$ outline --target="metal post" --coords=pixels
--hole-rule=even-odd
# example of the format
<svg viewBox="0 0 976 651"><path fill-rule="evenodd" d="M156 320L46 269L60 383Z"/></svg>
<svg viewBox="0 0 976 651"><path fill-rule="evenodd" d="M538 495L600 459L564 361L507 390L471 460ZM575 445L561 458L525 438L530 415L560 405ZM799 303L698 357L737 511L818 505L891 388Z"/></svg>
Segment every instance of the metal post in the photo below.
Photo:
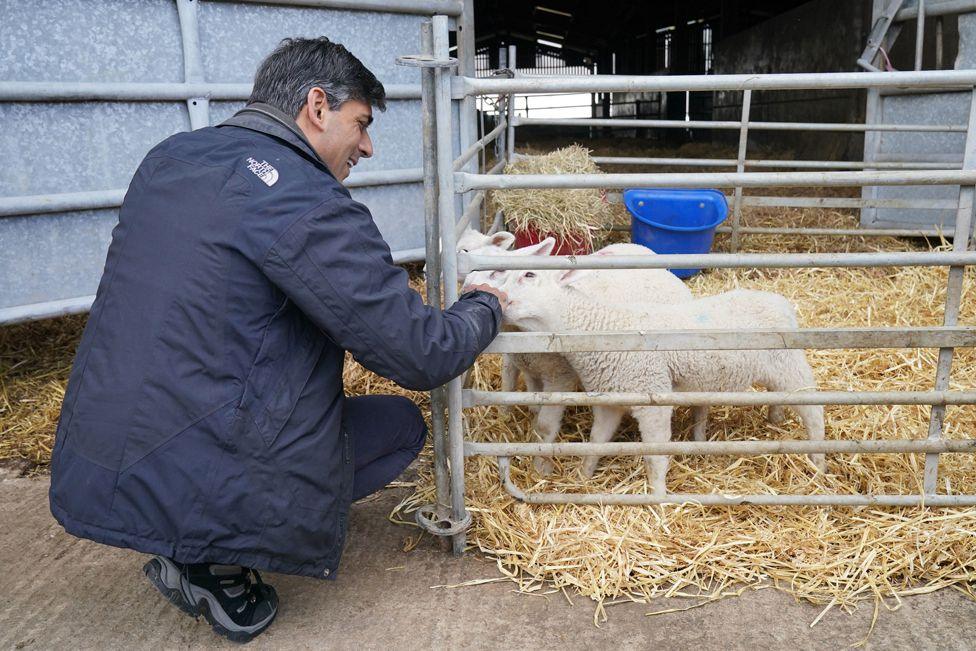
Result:
<svg viewBox="0 0 976 651"><path fill-rule="evenodd" d="M917 18L916 33L915 56L914 69L919 72L922 68L924 36L925 12L925 0L917 0L917 9L918 13Z"/></svg>
<svg viewBox="0 0 976 651"><path fill-rule="evenodd" d="M743 98L738 153L736 167L737 174L744 172L747 147L748 131L751 103L751 89L743 90ZM742 186L737 185L734 189L733 208L733 213L731 227L731 252L736 253L739 247L739 231L742 203Z"/></svg>
<svg viewBox="0 0 976 651"><path fill-rule="evenodd" d="M462 12L456 21L456 51L458 63L458 74L471 77L475 77L475 37L473 0L462 0L463 8ZM468 96L459 101L459 135L460 151L465 151L478 137L476 133L477 128L475 102L475 96ZM471 160L464 166L464 170L478 173L477 161ZM471 193L465 193L461 198L461 209L466 208L471 199Z"/></svg>
<svg viewBox="0 0 976 651"><path fill-rule="evenodd" d="M446 68L435 68L435 106L437 130L436 135L439 223L445 305L452 305L458 299L457 278L457 258L454 222L455 191L452 170L453 135L451 117L451 71ZM451 492L451 516L454 523L461 523L468 518L464 503L464 473L462 399L462 380L456 377L447 386L448 455L449 459ZM434 58L439 59L448 59L448 20L446 16L433 16L433 34ZM452 536L453 550L456 555L463 553L466 537L463 531Z"/></svg>
<svg viewBox="0 0 976 651"><path fill-rule="evenodd" d="M507 112L508 124L506 140L507 154L506 159L509 164L513 161L515 138L514 122L515 110L514 104L515 102L515 95L511 93L507 95ZM507 53L509 70L514 74L516 67L516 47L509 44Z"/></svg>
<svg viewBox="0 0 976 651"><path fill-rule="evenodd" d="M441 308L441 270L439 244L438 212L438 187L436 181L437 152L435 145L436 123L434 92L434 69L422 67L421 75L424 189L426 264L426 291L428 304ZM436 509L438 517L447 517L450 509L450 482L446 451L446 429L444 417L446 398L443 387L439 387L431 391L431 418L434 454L434 469L436 492ZM428 55L433 55L432 28L430 22L421 23L421 53Z"/></svg>
<svg viewBox="0 0 976 651"><path fill-rule="evenodd" d="M184 66L184 83L204 83L204 79L199 40L199 31L197 9L199 3L192 0L176 0L181 31ZM202 128L210 125L209 101L208 97L200 96L186 99L191 130Z"/></svg>
<svg viewBox="0 0 976 651"><path fill-rule="evenodd" d="M935 18L935 69L940 70L943 68L943 33L944 25L942 15Z"/></svg>
<svg viewBox="0 0 976 651"><path fill-rule="evenodd" d="M967 252L973 220L974 188L971 184L960 187L959 200L953 239L953 252ZM948 274L944 320L945 326L955 326L958 322L965 266L951 266ZM976 169L976 88L974 88L971 100L969 119L963 166L963 170ZM954 348L940 348L935 386L937 391L948 389ZM926 455L923 492L928 495L935 494L937 487L939 454ZM942 435L945 412L945 407L936 405L931 409L928 439L938 439Z"/></svg>

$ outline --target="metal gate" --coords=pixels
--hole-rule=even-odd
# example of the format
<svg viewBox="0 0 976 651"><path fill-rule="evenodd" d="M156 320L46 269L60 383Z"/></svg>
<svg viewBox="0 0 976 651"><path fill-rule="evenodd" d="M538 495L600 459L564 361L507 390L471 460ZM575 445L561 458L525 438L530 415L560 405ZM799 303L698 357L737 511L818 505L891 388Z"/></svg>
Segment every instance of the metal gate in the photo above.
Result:
<svg viewBox="0 0 976 651"><path fill-rule="evenodd" d="M426 73L433 89L424 110L436 124L436 163L427 167L429 183L439 189L436 222L433 203L428 204L431 229L439 228L440 248L428 247L428 266L439 269L447 304L457 299L456 273L490 269L806 268L810 267L949 266L944 325L936 327L827 328L630 332L544 332L500 334L487 353L594 351L907 348L939 348L938 371L931 390L871 392L817 391L791 392L675 392L654 394L489 392L463 389L459 378L433 394L433 410L437 502L418 511L418 521L431 532L452 536L455 553L462 551L470 516L464 508L464 458L480 454L498 457L501 482L516 499L532 503L628 504L639 505L694 501L701 504L976 505L976 495L939 495L936 481L941 453L976 452L976 440L942 440L942 423L946 405L976 405L976 391L947 391L953 348L976 346L976 327L957 325L964 267L976 264L976 254L968 249L976 181L976 70L911 72L642 77L631 76L476 78L448 73L449 68L440 67ZM442 120L451 98L536 92L662 92L689 91L741 91L744 95L742 118L737 123L700 126L740 130L739 160L720 162L722 166L735 165L735 173L557 175L509 175L458 171L465 158L451 160L449 123ZM624 188L629 187L733 187L732 253L697 255L537 257L479 256L456 252L455 214L451 198L460 193L475 191L472 205L483 200L488 189L541 188ZM913 404L932 405L928 438L904 441L822 441L614 443L483 443L464 440L462 409L475 406L504 404L643 405L760 405ZM844 453L921 453L927 454L922 495L816 495L592 494L528 493L515 485L508 472L512 456L538 456L722 454L727 455ZM739 236L752 232L738 225L742 206L751 198L742 196L742 188L768 187L895 186L901 185L962 186L955 202L956 224L953 251L852 253L735 253ZM908 164L860 172L866 163L795 162L784 167L822 169L853 169L858 171L746 172L745 143L749 127L772 129L965 131L966 145L962 169L932 169L932 164ZM749 95L756 90L826 89L947 88L967 91L970 97L967 125L749 123ZM503 150L513 156L514 128L521 124L633 127L636 120L513 120L511 110L497 128L475 145L483 147L498 138L506 139ZM431 65L447 67L447 21L443 16L433 18L434 56ZM824 199L775 197L757 205L813 205ZM875 234L860 229L796 229L787 231L826 235ZM687 128L687 122L647 121L646 126ZM691 159L689 165L719 165L714 161Z"/></svg>

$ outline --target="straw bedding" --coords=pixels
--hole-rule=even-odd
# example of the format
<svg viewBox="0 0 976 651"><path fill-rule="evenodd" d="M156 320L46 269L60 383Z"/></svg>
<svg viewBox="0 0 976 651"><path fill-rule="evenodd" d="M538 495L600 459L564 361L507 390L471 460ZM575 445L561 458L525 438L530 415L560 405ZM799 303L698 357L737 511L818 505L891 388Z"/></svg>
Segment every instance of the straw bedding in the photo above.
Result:
<svg viewBox="0 0 976 651"><path fill-rule="evenodd" d="M531 506L515 502L501 487L494 458L472 458L465 463L468 505L475 516L468 543L496 561L499 570L526 591L577 593L596 601L595 620L605 617L605 606L624 600L644 602L663 595L689 599L653 603L649 615L699 605L769 584L811 603L849 611L866 602L876 610L897 608L903 596L950 587L976 598L969 583L976 569L976 508L703 507L689 504L658 507ZM714 270L689 280L692 290L701 296L739 287L778 291L796 303L803 327L941 324L946 270L930 268L804 270ZM828 455L828 474L818 475L805 457L790 455L751 457L675 456L667 476L670 491L710 493L910 493L920 491L924 455ZM0 329L0 459L21 459L40 472L49 460L53 431L83 316ZM807 353L822 390L928 390L934 381L937 350L838 350ZM554 475L543 479L533 472L530 458L513 461L513 478L524 490L635 493L647 491L643 466L637 459L605 457L591 482L577 479L578 459L561 458ZM927 432L928 407L827 406L827 438L848 440L922 438ZM745 251L823 251L920 250L944 243L890 238L814 238L798 236L744 236ZM780 427L765 423L765 408L716 408L711 409L708 437L717 440L803 439L802 429L793 417ZM534 441L527 410L481 407L465 412L469 439L490 441ZM745 226L854 226L857 219L841 210L752 208L744 211ZM969 455L942 455L939 488L947 493L976 493L976 463ZM410 395L426 408L426 395L406 392L350 361L344 374L349 394L388 392ZM393 519L412 521L411 510L434 499L430 447L422 455L415 491L392 514ZM976 407L949 407L944 436L968 439L976 435ZM976 383L974 351L959 350L953 368L952 390L972 390ZM559 440L583 440L591 421L588 408L569 408ZM483 356L472 373L475 387L499 389L499 357ZM973 273L967 274L960 324L976 322ZM678 408L674 428L676 440L691 437L688 411ZM635 424L627 419L618 440L638 440Z"/></svg>

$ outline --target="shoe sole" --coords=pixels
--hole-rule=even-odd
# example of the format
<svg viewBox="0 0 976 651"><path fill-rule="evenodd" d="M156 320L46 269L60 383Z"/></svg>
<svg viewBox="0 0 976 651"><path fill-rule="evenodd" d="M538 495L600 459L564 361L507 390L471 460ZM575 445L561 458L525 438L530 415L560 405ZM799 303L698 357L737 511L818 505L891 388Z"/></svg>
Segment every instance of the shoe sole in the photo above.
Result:
<svg viewBox="0 0 976 651"><path fill-rule="evenodd" d="M181 576L170 564L155 556L143 566L144 572L149 580L166 599L185 613L195 618L202 615L216 633L234 642L243 644L248 642L265 630L276 619L277 607L267 621L244 630L230 630L215 616L210 607L210 599L214 598L206 590L199 590L200 594L193 594L198 591L191 583L190 592L196 603L192 604L188 602L181 587Z"/></svg>

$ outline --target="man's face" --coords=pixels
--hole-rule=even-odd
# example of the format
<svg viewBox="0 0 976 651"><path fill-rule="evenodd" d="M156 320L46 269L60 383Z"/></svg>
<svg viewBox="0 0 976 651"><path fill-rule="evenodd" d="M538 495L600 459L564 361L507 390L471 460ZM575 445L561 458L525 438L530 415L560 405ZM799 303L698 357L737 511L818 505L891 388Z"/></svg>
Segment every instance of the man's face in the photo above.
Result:
<svg viewBox="0 0 976 651"><path fill-rule="evenodd" d="M313 148L337 179L341 182L347 178L351 169L364 157L371 157L373 153L372 143L367 130L372 121L372 109L370 105L360 101L349 99L337 111L329 110L327 103L316 106L306 106L307 115L300 116L298 121Z"/></svg>

